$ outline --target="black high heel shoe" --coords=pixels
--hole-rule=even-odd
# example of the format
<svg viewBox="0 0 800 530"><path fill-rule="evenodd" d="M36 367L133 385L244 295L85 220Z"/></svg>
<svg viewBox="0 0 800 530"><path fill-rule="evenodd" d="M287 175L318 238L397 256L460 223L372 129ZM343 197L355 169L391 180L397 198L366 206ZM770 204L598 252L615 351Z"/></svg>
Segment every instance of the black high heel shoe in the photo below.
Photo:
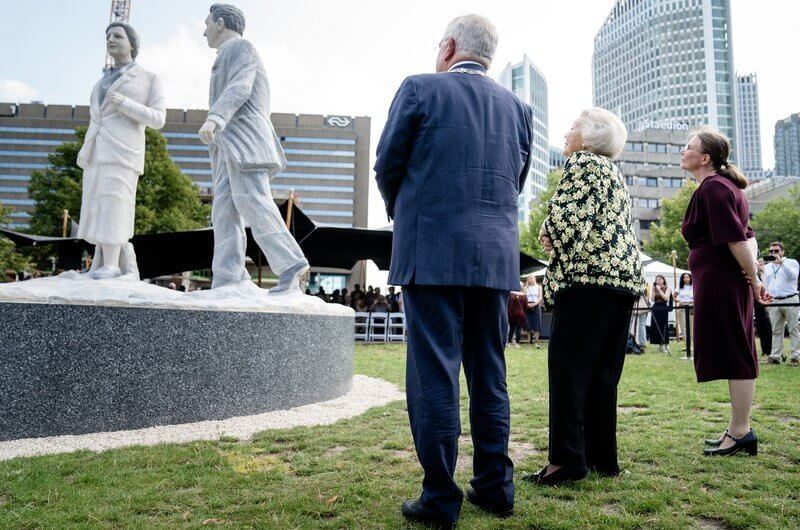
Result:
<svg viewBox="0 0 800 530"><path fill-rule="evenodd" d="M588 473L587 467L579 466L570 466L562 467L547 475L547 465L539 473L523 475L522 479L535 484L547 486L554 486L579 480L585 478Z"/></svg>
<svg viewBox="0 0 800 530"><path fill-rule="evenodd" d="M755 432L751 429L746 435L740 438L736 438L728 433L724 435L734 441L734 445L727 448L708 448L704 449L704 454L708 456L730 456L744 450L748 455L757 456L757 438Z"/></svg>
<svg viewBox="0 0 800 530"><path fill-rule="evenodd" d="M719 447L724 439L728 434L728 430L726 428L726 430L722 437L718 439L708 439L704 440L704 444L711 447Z"/></svg>

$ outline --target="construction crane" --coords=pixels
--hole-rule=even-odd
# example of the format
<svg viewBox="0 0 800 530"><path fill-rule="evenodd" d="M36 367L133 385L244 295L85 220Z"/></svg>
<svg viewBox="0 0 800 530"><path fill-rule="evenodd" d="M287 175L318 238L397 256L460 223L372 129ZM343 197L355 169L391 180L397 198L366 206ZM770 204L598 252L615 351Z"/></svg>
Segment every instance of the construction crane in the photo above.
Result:
<svg viewBox="0 0 800 530"><path fill-rule="evenodd" d="M131 0L112 0L109 23L118 22L128 23L130 16ZM105 63L103 70L105 71L113 66L113 60L107 53Z"/></svg>

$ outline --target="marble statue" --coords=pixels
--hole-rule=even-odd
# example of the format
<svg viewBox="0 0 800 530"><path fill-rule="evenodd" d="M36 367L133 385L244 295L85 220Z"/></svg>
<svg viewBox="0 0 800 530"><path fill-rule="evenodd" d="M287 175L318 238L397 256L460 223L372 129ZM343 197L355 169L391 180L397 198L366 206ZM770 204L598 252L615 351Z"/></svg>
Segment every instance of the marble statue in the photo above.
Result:
<svg viewBox="0 0 800 530"><path fill-rule="evenodd" d="M124 23L114 22L106 28L106 48L115 63L93 87L90 104L90 124L76 162L83 170L83 188L78 237L95 245L94 258L88 276L97 279L107 279L129 274L138 280L138 271L132 245L129 241L134 233L135 202L138 179L144 170L145 140L145 126L160 130L164 125L166 113L162 89L158 77L134 62L138 54L139 40L134 28Z"/></svg>
<svg viewBox="0 0 800 530"><path fill-rule="evenodd" d="M246 224L250 226L254 237L267 259L270 267L279 277L277 286L269 290L269 294L300 294L299 279L310 267L299 246L288 230L272 198L269 180L286 167L286 159L270 119L268 81L264 67L254 46L242 37L245 25L244 15L237 7L225 4L213 4L210 9L204 34L210 47L218 50L211 74L208 117L199 132L201 140L209 146L213 177L214 195L212 210L212 222L214 234L213 277L212 289L252 282L245 266Z"/></svg>

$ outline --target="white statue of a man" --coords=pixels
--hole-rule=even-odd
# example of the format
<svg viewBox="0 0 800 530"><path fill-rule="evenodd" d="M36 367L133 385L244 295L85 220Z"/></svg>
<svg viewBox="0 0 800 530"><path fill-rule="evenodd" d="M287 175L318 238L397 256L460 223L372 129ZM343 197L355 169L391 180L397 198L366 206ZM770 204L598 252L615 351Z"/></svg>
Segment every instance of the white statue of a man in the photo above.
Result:
<svg viewBox="0 0 800 530"><path fill-rule="evenodd" d="M78 237L96 245L90 278L105 279L127 274L138 275L133 247L129 240L133 237L137 182L144 169L145 141L145 126L157 129L163 128L166 114L162 89L157 76L141 67L133 60L138 56L139 40L134 29L125 23L113 22L106 28L106 46L115 66L107 70L93 88L90 105L90 124L76 162L83 170L83 190Z"/></svg>
<svg viewBox="0 0 800 530"><path fill-rule="evenodd" d="M213 175L214 191L212 218L215 245L212 266L214 288L252 281L245 267L246 234L245 223L250 226L254 237L267 259L271 270L279 275L278 285L270 290L270 294L299 292L299 279L310 267L299 246L286 227L272 198L269 180L286 167L286 159L270 119L268 82L264 67L254 46L242 37L245 21L243 13L231 4L213 4L206 20L205 36L210 47L217 49L217 56L211 74L208 117L199 132L200 138L209 148Z"/></svg>

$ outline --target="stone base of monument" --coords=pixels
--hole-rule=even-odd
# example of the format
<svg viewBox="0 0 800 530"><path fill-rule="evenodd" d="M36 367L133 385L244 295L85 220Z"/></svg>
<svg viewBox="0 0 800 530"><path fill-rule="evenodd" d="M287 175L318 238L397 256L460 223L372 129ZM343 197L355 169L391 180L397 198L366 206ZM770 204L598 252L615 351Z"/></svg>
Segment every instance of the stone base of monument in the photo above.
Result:
<svg viewBox="0 0 800 530"><path fill-rule="evenodd" d="M342 396L352 387L353 313L349 308L312 300L281 301L281 311L261 292L261 309L251 304L247 311L236 310L237 303L226 308L218 299L214 310L196 309L197 303L169 308L170 303L136 305L144 300L141 295L118 305L79 304L44 302L27 292L27 301L13 299L21 294L3 286L0 296L0 440L112 431L230 418L295 407ZM24 286L35 291L42 284L52 296L53 282Z"/></svg>

